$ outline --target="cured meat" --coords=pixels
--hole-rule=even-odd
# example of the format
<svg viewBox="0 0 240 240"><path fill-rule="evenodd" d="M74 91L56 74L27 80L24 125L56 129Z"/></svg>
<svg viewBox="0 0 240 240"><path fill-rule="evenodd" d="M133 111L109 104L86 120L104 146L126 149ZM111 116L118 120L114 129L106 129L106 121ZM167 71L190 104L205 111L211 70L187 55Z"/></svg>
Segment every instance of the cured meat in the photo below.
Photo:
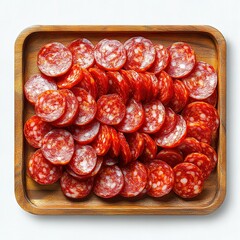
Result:
<svg viewBox="0 0 240 240"><path fill-rule="evenodd" d="M64 114L66 106L66 101L65 97L60 91L56 90L47 90L39 95L35 105L35 111L36 115L40 117L43 120L47 122L52 122L58 119Z"/></svg>
<svg viewBox="0 0 240 240"><path fill-rule="evenodd" d="M212 66L207 63L203 62L197 62L197 63L194 69L191 73L190 75L185 78L183 78L183 82L188 90L189 92L190 97L194 98L195 99L205 99L212 95L216 88L217 84L217 74Z"/></svg>
<svg viewBox="0 0 240 240"><path fill-rule="evenodd" d="M123 133L119 132L118 131L118 136L120 143L120 162L122 165L126 165L127 164L132 160L132 156L131 152L130 147Z"/></svg>
<svg viewBox="0 0 240 240"><path fill-rule="evenodd" d="M96 152L98 156L102 156L106 154L111 146L111 142L112 138L111 137L111 133L107 125L101 125L98 133L96 138L95 139L92 143L92 145Z"/></svg>
<svg viewBox="0 0 240 240"><path fill-rule="evenodd" d="M145 119L144 117L144 113L143 109L142 104L137 102L133 99L130 99L127 104L126 107L126 113L122 121L116 127L119 131L127 133L134 132L138 130L142 125Z"/></svg>
<svg viewBox="0 0 240 240"><path fill-rule="evenodd" d="M191 103L197 101L202 101L207 103L215 107L216 107L218 99L218 95L217 90L216 88L213 93L213 94L208 97L204 99L199 100L191 98L190 96L188 102L189 103Z"/></svg>
<svg viewBox="0 0 240 240"><path fill-rule="evenodd" d="M184 110L183 109L182 115L187 122L202 122L206 123L206 126L213 132L214 132L218 129L219 125L219 116L217 110L211 105L207 103L203 102L195 102L188 104Z"/></svg>
<svg viewBox="0 0 240 240"><path fill-rule="evenodd" d="M156 53L155 60L153 64L149 70L147 71L154 72L152 73L157 74L166 68L170 60L170 56L169 52L167 48L164 48L164 46L160 44L158 44L154 46Z"/></svg>
<svg viewBox="0 0 240 240"><path fill-rule="evenodd" d="M77 39L72 42L68 47L69 50L71 51L73 59L73 63L75 64L79 64L81 67L82 68L87 68L91 67L94 63L94 45L88 40L84 38L80 39Z"/></svg>
<svg viewBox="0 0 240 240"><path fill-rule="evenodd" d="M40 71L44 74L51 77L57 77L63 75L71 68L72 62L72 55L70 51L62 44L58 42L54 42L45 45L41 48L38 54L37 59L37 64Z"/></svg>
<svg viewBox="0 0 240 240"><path fill-rule="evenodd" d="M156 159L157 159L161 160L165 162L170 166L173 168L174 167L178 164L182 162L184 161L182 160L184 160L182 155L180 151L176 149L163 149L157 154Z"/></svg>
<svg viewBox="0 0 240 240"><path fill-rule="evenodd" d="M142 72L145 71L150 68L153 63L155 59L155 49L152 42L148 39L138 36L140 37L134 37L128 40L124 43L124 46L127 52L127 60L125 66L126 69L129 69L134 70L138 72Z"/></svg>
<svg viewBox="0 0 240 240"><path fill-rule="evenodd" d="M80 126L75 126L73 125L69 127L69 131L71 132L74 139L76 141L81 144L88 144L92 142L96 137L98 133L100 128L100 124L98 121L94 120L93 121L86 125Z"/></svg>
<svg viewBox="0 0 240 240"><path fill-rule="evenodd" d="M138 73L141 75L142 79L142 83L143 87L145 90L143 94L143 101L148 102L152 99L152 82L151 78L150 73L148 74L142 73Z"/></svg>
<svg viewBox="0 0 240 240"><path fill-rule="evenodd" d="M61 189L64 195L69 198L76 199L81 199L87 197L90 193L93 186L93 178L91 178L84 180L78 180L70 175L68 172L64 172L62 177L61 178L60 183Z"/></svg>
<svg viewBox="0 0 240 240"><path fill-rule="evenodd" d="M126 197L135 197L141 193L144 190L147 183L147 172L145 166L141 163L137 161L135 161L121 168L124 178L124 186L120 193L121 196Z"/></svg>
<svg viewBox="0 0 240 240"><path fill-rule="evenodd" d="M146 165L148 172L148 181L149 189L147 193L149 195L153 197L161 197L167 194L172 190L174 183L174 176L173 169L166 163L160 160L155 160L148 162Z"/></svg>
<svg viewBox="0 0 240 240"><path fill-rule="evenodd" d="M110 198L114 197L119 194L122 189L124 185L124 178L121 169L116 165L112 166L106 166L101 169L95 180L95 185L93 190L96 195L102 198Z"/></svg>
<svg viewBox="0 0 240 240"><path fill-rule="evenodd" d="M43 155L41 149L38 149L37 151L33 153L29 160L27 168L27 172L30 177L36 182L42 185L47 185L52 184L58 181L58 180L62 175L62 166L56 166L49 162Z"/></svg>
<svg viewBox="0 0 240 240"><path fill-rule="evenodd" d="M58 88L70 89L76 85L82 80L83 76L82 68L81 68L79 64L76 64L71 67L71 68L67 73L57 79L57 84Z"/></svg>
<svg viewBox="0 0 240 240"><path fill-rule="evenodd" d="M74 124L79 125L77 126L85 125L92 121L94 118L96 114L97 110L97 105L95 101L91 95L85 90L81 88L74 87L73 89L72 87L72 91L76 97L78 101L79 105L79 112L76 119L75 118Z"/></svg>
<svg viewBox="0 0 240 240"><path fill-rule="evenodd" d="M55 82L52 78L45 76L41 74L36 74L34 75L28 79L24 86L24 90L25 96L30 103L35 104L39 95L40 94L48 90L57 90L57 86Z"/></svg>
<svg viewBox="0 0 240 240"><path fill-rule="evenodd" d="M209 144L201 142L200 144L201 144L202 153L206 155L210 160L212 164L212 172L215 167L217 163L218 159L217 153L216 152Z"/></svg>
<svg viewBox="0 0 240 240"><path fill-rule="evenodd" d="M117 40L102 39L97 45L96 44L94 51L94 55L97 65L106 70L111 71L119 70L125 64L126 60L126 51L122 43L121 43Z"/></svg>
<svg viewBox="0 0 240 240"><path fill-rule="evenodd" d="M210 159L205 155L201 153L192 153L188 155L187 156L184 160L184 162L187 162L195 164L202 172L203 179L206 180L209 176L211 174L212 168L212 164Z"/></svg>
<svg viewBox="0 0 240 240"><path fill-rule="evenodd" d="M146 102L148 102L154 99L158 96L159 92L159 84L158 79L155 75L155 74L147 72L143 73L141 73L145 75L145 79L147 79L151 82L147 83L151 85L148 87L148 91L146 95Z"/></svg>
<svg viewBox="0 0 240 240"><path fill-rule="evenodd" d="M166 67L166 71L171 77L176 78L180 78L184 77L190 73L193 69L195 65L196 61L195 53L193 49L186 43L182 42L176 42L171 45L168 49L170 54L170 62L167 68Z"/></svg>
<svg viewBox="0 0 240 240"><path fill-rule="evenodd" d="M185 162L177 165L173 168L174 173L175 177L175 183L173 189L174 192L179 196L183 198L191 198L195 197L201 193L203 189L204 180L202 175L202 171L195 165L191 163L187 163Z"/></svg>
<svg viewBox="0 0 240 240"><path fill-rule="evenodd" d="M158 97L160 101L161 101L163 105L167 105L170 101L173 95L173 81L171 77L164 71L161 71L158 77L158 83L159 93L159 97Z"/></svg>
<svg viewBox="0 0 240 240"><path fill-rule="evenodd" d="M169 133L165 135L160 134L156 134L155 139L156 144L161 147L166 148L173 148L179 145L185 139L187 132L187 128L186 123L182 116L178 114L178 118L177 123L174 129Z"/></svg>
<svg viewBox="0 0 240 240"><path fill-rule="evenodd" d="M185 138L181 144L177 147L182 153L184 157L185 157L190 154L196 152L200 152L201 154L202 150L201 145L199 141L192 137L188 137L186 138Z"/></svg>
<svg viewBox="0 0 240 240"><path fill-rule="evenodd" d="M111 146L109 150L109 155L112 157L118 157L120 152L120 142L119 140L117 131L112 127L109 126L108 128L109 128L111 136Z"/></svg>
<svg viewBox="0 0 240 240"><path fill-rule="evenodd" d="M126 108L120 96L116 94L110 94L108 95L104 95L98 99L97 104L97 111L96 118L102 123L110 125L116 125L120 123L123 119L125 115L126 111Z"/></svg>
<svg viewBox="0 0 240 240"><path fill-rule="evenodd" d="M68 131L61 129L54 129L45 135L42 141L42 152L45 158L51 162L51 163L59 165L63 165L68 164L71 159L73 155L74 151L74 141L72 135Z"/></svg>
<svg viewBox="0 0 240 240"><path fill-rule="evenodd" d="M144 162L146 162L150 160L155 158L157 153L157 146L155 142L148 134L142 133L142 135L144 139L144 149L142 155L141 153L140 159Z"/></svg>
<svg viewBox="0 0 240 240"><path fill-rule="evenodd" d="M72 124L76 118L78 114L79 108L78 100L77 99L71 90L65 89L63 89L59 92L65 97L66 103L66 108L64 114L59 118L56 121L52 122L53 125L59 127L64 127L68 126Z"/></svg>
<svg viewBox="0 0 240 240"><path fill-rule="evenodd" d="M154 133L158 132L164 123L165 119L165 109L161 102L159 100L155 100L148 103L147 103L143 105L145 116L145 121L142 126L141 129L144 133Z"/></svg>
<svg viewBox="0 0 240 240"><path fill-rule="evenodd" d="M106 166L112 166L118 164L118 159L117 158L113 158L108 156L105 156L104 159L103 165Z"/></svg>
<svg viewBox="0 0 240 240"><path fill-rule="evenodd" d="M42 121L42 119L35 115L33 116L27 120L24 126L24 134L27 141L32 147L37 148L41 148L42 144L42 140L45 135L50 131L52 130L52 126L49 123Z"/></svg>

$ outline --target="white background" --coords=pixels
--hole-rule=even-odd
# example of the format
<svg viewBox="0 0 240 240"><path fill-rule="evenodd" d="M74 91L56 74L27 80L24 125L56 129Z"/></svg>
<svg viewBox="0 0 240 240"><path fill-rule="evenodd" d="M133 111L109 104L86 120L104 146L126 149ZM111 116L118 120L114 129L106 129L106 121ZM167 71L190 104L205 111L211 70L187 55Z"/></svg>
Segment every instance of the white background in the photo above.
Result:
<svg viewBox="0 0 240 240"><path fill-rule="evenodd" d="M105 239L167 239L192 239L196 240L209 239L236 239L240 234L239 220L240 210L240 153L239 149L240 137L240 109L239 105L240 99L240 5L238 0L215 1L211 0L190 1L165 0L161 1L153 0L142 1L120 0L97 1L87 0L66 1L40 0L36 1L30 0L15 1L9 0L0 0L0 7L0 148L0 239L16 239L20 240L39 239ZM226 39L228 48L227 65L227 149L227 195L223 205L212 214L205 216L35 216L23 211L16 202L14 194L14 43L17 36L24 28L37 24L79 24L95 24L99 25L118 24L138 24L142 25L183 24L205 24L214 26L222 32Z"/></svg>

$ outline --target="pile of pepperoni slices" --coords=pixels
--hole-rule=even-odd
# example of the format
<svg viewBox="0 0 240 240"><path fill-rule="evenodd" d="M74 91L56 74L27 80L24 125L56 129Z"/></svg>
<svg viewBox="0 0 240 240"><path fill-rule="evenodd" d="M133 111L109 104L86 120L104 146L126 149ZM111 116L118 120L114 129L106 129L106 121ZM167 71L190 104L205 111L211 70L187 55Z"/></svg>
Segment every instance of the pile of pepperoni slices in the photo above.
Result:
<svg viewBox="0 0 240 240"><path fill-rule="evenodd" d="M30 158L27 164L27 173L35 181L40 184L53 184L59 180L63 194L68 198L81 199L89 195L92 191L101 198L112 198L119 195L125 198L141 197L146 194L152 197L161 197L173 191L182 198L192 198L202 193L204 182L214 169L217 163L217 155L213 147L216 143L218 134L219 118L216 108L217 100L217 74L212 66L204 62L197 62L195 53L191 46L183 42L177 42L166 48L160 44L155 45L148 39L137 36L122 43L117 40L103 39L94 46L88 39L76 39L67 47L58 42L49 43L41 48L37 57L37 63L40 73L29 78L24 87L25 96L35 109L35 115L27 120L24 127L25 138L30 145L37 149Z"/></svg>

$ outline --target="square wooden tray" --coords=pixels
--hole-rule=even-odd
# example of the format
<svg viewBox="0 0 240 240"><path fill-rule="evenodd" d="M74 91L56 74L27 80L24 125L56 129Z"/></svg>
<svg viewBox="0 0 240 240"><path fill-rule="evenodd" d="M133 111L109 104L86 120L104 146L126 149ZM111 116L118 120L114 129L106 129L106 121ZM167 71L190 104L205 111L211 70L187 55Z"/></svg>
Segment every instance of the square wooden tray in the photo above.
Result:
<svg viewBox="0 0 240 240"><path fill-rule="evenodd" d="M209 26L34 26L24 30L18 37L15 44L15 193L17 201L22 208L27 211L36 214L206 214L210 213L219 207L222 203L224 199L226 190L226 139L225 132L226 120L226 45L223 35L217 30ZM84 37L95 43L104 38L108 38L117 39L123 42L130 37L140 35L150 39L155 43L159 42L166 46L177 41L183 41L189 43L193 48L197 55L197 60L203 60L214 66L218 74L218 110L220 117L220 124L218 150L218 164L216 169L205 184L204 191L197 197L191 200L183 200L172 193L164 198L158 199L147 197L141 200L135 201L126 200L112 201L103 200L93 195L86 200L82 201L71 201L65 198L62 194L58 183L50 186L40 186L26 176L26 170L25 165L27 160L34 149L29 146L24 139L23 132L23 127L25 122L33 113L33 107L25 100L23 92L23 87L26 80L33 74L38 72L36 61L38 50L45 44L53 41L57 41L67 44L73 40L79 38Z"/></svg>

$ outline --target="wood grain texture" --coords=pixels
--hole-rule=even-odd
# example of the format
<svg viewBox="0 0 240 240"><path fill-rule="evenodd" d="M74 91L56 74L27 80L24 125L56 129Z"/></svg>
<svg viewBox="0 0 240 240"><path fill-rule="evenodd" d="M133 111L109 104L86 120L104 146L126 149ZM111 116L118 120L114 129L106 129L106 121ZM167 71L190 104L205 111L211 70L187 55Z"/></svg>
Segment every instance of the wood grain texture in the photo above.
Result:
<svg viewBox="0 0 240 240"><path fill-rule="evenodd" d="M16 40L15 47L15 194L17 201L22 208L27 211L36 214L179 214L208 214L212 212L220 206L224 200L226 189L226 44L223 36L219 31L209 26L33 26L23 31ZM26 176L26 164L34 149L28 145L24 139L23 132L24 123L34 112L33 107L24 99L23 88L25 81L33 74L39 72L36 62L37 54L40 48L45 44L54 41L58 41L68 45L72 40L83 37L87 38L95 44L100 40L104 38L108 38L117 39L123 42L131 37L140 35L150 39L155 43L161 43L166 46L177 41L183 41L189 43L193 48L197 55L197 60L205 61L214 66L218 74L218 110L220 117L220 127L219 132L218 155L219 160L217 168L206 182L204 189L201 195L191 200L182 200L173 193L160 199L154 199L149 197L136 201L125 200L121 198L107 201L92 195L87 199L82 201L71 201L65 198L62 194L58 183L48 186L41 186L36 183Z"/></svg>

